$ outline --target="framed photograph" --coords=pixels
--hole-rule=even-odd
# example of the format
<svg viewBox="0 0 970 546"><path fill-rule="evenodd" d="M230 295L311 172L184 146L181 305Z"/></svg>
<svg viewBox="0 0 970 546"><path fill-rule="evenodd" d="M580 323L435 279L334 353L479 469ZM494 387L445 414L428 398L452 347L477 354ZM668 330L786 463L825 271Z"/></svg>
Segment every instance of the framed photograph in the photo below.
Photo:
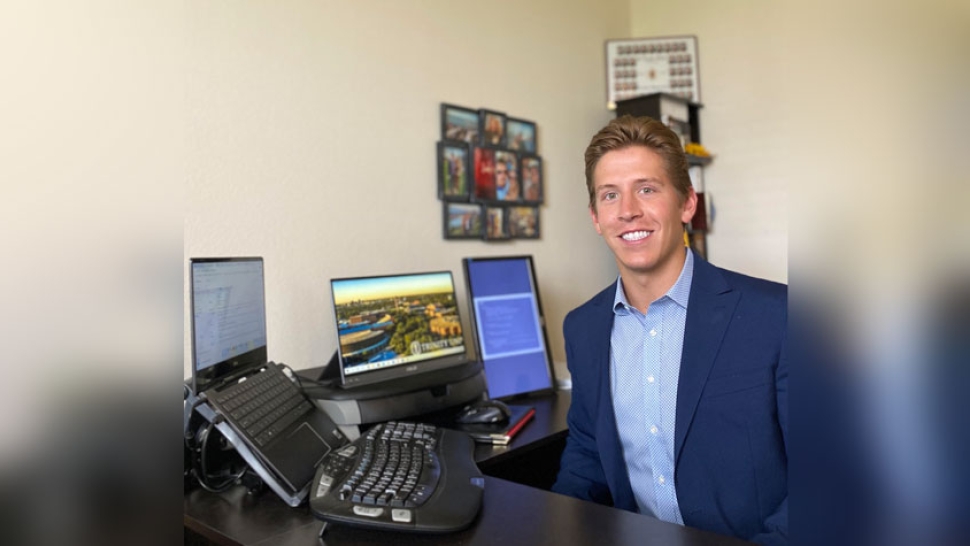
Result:
<svg viewBox="0 0 970 546"><path fill-rule="evenodd" d="M473 200L481 202L491 202L496 200L495 177L495 156L496 150L489 148L475 147L473 153L474 190L472 194Z"/></svg>
<svg viewBox="0 0 970 546"><path fill-rule="evenodd" d="M485 235L483 213L483 206L479 204L444 202L444 239L481 239Z"/></svg>
<svg viewBox="0 0 970 546"><path fill-rule="evenodd" d="M668 93L697 103L701 102L698 63L698 45L696 36L670 36L665 37L610 40L606 41L606 63L607 107L611 110L616 109L616 101L659 92Z"/></svg>
<svg viewBox="0 0 970 546"><path fill-rule="evenodd" d="M494 184L495 190L495 199L499 201L508 202L517 202L521 201L521 187L519 182L518 155L514 152L506 150L496 150L494 154L495 160L494 166L495 180Z"/></svg>
<svg viewBox="0 0 970 546"><path fill-rule="evenodd" d="M475 110L454 105L443 103L441 105L441 139L446 140L464 141L471 145L475 145L479 143L479 113Z"/></svg>
<svg viewBox="0 0 970 546"><path fill-rule="evenodd" d="M542 159L538 156L521 155L520 167L522 190L522 202L532 204L542 204L543 196Z"/></svg>
<svg viewBox="0 0 970 546"><path fill-rule="evenodd" d="M515 206L507 208L507 226L510 238L533 239L537 239L540 237L539 218L539 208L536 206Z"/></svg>
<svg viewBox="0 0 970 546"><path fill-rule="evenodd" d="M439 141L437 145L438 181L438 195L440 199L448 201L469 201L471 186L471 180L472 174L470 149L467 143L459 141Z"/></svg>
<svg viewBox="0 0 970 546"><path fill-rule="evenodd" d="M536 124L530 121L508 117L507 120L507 148L521 152L533 154L536 153Z"/></svg>
<svg viewBox="0 0 970 546"><path fill-rule="evenodd" d="M484 238L487 240L498 240L509 239L508 228L506 222L506 208L498 206L484 206L485 212L485 234Z"/></svg>
<svg viewBox="0 0 970 546"><path fill-rule="evenodd" d="M479 109L479 131L481 135L481 144L485 146L506 147L506 114L485 109Z"/></svg>

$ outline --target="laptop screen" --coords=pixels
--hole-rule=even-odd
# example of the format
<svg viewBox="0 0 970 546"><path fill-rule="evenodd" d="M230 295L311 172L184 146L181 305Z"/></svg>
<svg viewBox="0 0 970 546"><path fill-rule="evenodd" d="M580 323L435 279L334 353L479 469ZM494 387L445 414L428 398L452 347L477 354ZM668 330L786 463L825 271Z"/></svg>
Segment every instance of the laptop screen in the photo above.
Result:
<svg viewBox="0 0 970 546"><path fill-rule="evenodd" d="M434 272L331 280L331 290L339 340L342 385L348 386L390 381L403 377L465 363L466 351L451 272Z"/></svg>
<svg viewBox="0 0 970 546"><path fill-rule="evenodd" d="M200 392L227 377L235 377L267 363L267 344L263 262L262 258L194 258L190 261L193 349L193 376L196 392Z"/></svg>
<svg viewBox="0 0 970 546"><path fill-rule="evenodd" d="M463 262L475 329L478 354L484 365L490 398L507 398L519 395L548 391L553 388L553 374L540 298L531 256L466 258Z"/></svg>

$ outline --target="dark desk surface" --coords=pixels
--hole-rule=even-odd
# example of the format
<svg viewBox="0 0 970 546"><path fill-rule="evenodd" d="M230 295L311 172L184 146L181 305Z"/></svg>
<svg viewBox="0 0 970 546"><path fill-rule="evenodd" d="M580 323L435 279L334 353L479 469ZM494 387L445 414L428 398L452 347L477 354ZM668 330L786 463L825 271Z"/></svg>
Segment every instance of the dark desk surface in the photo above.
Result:
<svg viewBox="0 0 970 546"><path fill-rule="evenodd" d="M509 404L532 406L536 407L536 413L531 422L521 429L508 446L494 446L483 444L476 444L475 459L477 463L498 463L514 457L519 457L530 451L541 447L558 439L564 439L567 434L567 414L571 399L571 392L563 391L552 395L544 396L540 398L528 398L510 401Z"/></svg>
<svg viewBox="0 0 970 546"><path fill-rule="evenodd" d="M364 530L332 524L324 535L324 544L447 544L490 545L635 544L654 543L668 545L701 546L750 544L735 539L659 521L653 518L598 505L497 478L487 476L483 506L476 523L464 531L445 535L421 535ZM318 545L317 537L323 523L311 516L306 505L292 509L269 491L256 498L247 495L244 487L240 486L220 495L197 489L184 497L183 525L187 528L216 544L231 545ZM511 402L515 404L535 405L537 411L533 422L526 426L509 446L476 446L475 457L480 466L509 463L564 437L570 393L566 392L552 396Z"/></svg>

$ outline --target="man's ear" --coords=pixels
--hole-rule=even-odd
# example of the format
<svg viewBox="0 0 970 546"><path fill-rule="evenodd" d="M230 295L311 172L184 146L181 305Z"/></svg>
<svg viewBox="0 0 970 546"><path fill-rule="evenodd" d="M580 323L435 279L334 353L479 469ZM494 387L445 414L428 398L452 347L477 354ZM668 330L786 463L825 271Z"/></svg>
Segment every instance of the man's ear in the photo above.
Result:
<svg viewBox="0 0 970 546"><path fill-rule="evenodd" d="M696 212L698 195L697 195L693 188L689 188L688 193L683 205L681 220L683 224L689 224Z"/></svg>
<svg viewBox="0 0 970 546"><path fill-rule="evenodd" d="M602 234L598 220L597 210L596 212L595 206L590 206L589 211L593 224L598 234L602 235Z"/></svg>

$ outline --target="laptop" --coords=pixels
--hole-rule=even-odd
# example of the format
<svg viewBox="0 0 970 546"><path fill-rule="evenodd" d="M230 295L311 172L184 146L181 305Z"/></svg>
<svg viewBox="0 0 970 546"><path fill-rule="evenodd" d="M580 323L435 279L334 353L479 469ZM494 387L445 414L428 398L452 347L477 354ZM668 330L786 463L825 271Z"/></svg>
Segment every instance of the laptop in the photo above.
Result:
<svg viewBox="0 0 970 546"><path fill-rule="evenodd" d="M258 257L192 258L190 262L190 279L192 336L193 390L211 407L214 417L220 415L245 447L236 446L239 452L250 450L256 457L247 459L251 466L263 464L282 485L286 495L284 500L304 497L319 463L331 450L345 445L348 440L329 416L309 401L293 381L283 373L283 366L267 361L267 339L263 259ZM266 470L253 468L262 476Z"/></svg>

